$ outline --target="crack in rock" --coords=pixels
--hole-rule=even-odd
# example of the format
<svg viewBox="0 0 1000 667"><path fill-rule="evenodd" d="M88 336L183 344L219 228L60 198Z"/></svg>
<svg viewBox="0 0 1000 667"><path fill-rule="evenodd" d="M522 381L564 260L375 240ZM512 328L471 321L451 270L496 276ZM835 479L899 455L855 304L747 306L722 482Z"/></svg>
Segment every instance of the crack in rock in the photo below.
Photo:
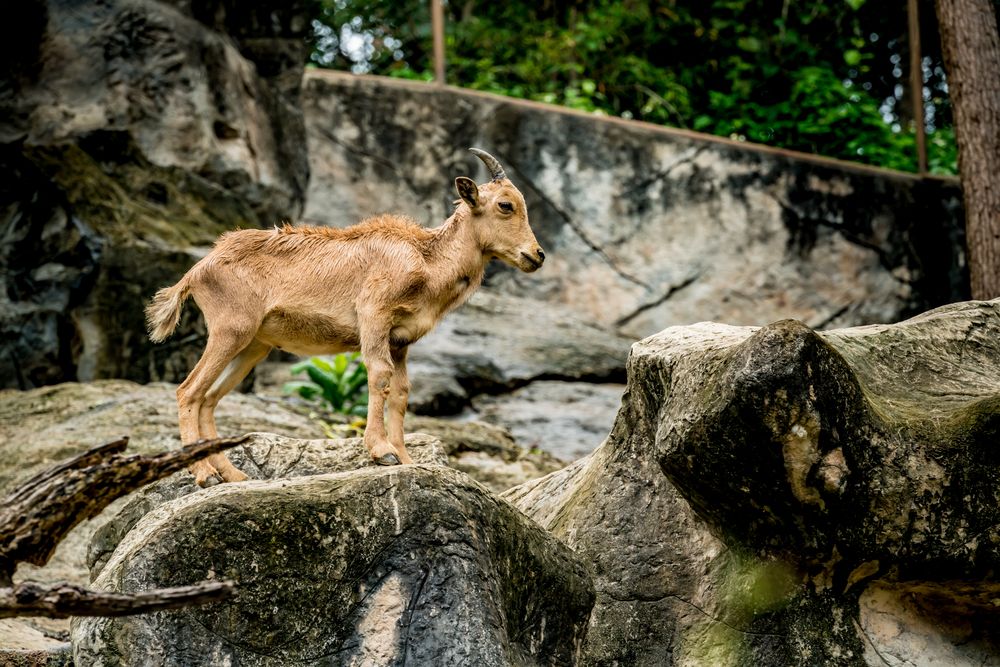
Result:
<svg viewBox="0 0 1000 667"><path fill-rule="evenodd" d="M508 163L517 171L524 183L524 187L528 187L544 202L561 217L571 230L618 275L629 282L651 291L652 286L618 266L612 257L586 234L574 221L570 215L560 207L537 186L533 180L527 177L518 169L516 164L508 159Z"/></svg>
<svg viewBox="0 0 1000 667"><path fill-rule="evenodd" d="M626 325L643 313L664 303L680 291L694 283L701 277L702 273L699 272L694 275L689 277L677 284L669 287L666 293L654 300L646 303L639 306L631 312L619 318L615 323L618 327Z"/></svg>
<svg viewBox="0 0 1000 667"><path fill-rule="evenodd" d="M645 189L654 183L662 180L666 180L675 169L686 164L692 163L703 153L707 150L708 146L699 146L686 151L672 163L664 169L655 171L652 175L646 178L627 190L624 194L628 196Z"/></svg>

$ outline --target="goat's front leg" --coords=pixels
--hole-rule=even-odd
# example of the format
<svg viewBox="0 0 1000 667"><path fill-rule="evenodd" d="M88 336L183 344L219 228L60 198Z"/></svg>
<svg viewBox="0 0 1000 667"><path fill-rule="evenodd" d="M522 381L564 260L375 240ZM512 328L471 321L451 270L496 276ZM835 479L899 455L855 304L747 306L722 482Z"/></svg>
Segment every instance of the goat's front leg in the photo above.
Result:
<svg viewBox="0 0 1000 667"><path fill-rule="evenodd" d="M362 327L361 338L361 352L368 371L369 402L366 428L364 434L364 442L373 460L380 465L398 465L400 461L395 448L388 440L385 427L384 412L386 401L390 393L390 385L393 372L393 366L388 336L388 327L366 330Z"/></svg>
<svg viewBox="0 0 1000 667"><path fill-rule="evenodd" d="M391 355L393 366L393 371L390 382L390 390L388 400L388 440L395 448L401 463L406 464L414 463L412 459L406 451L404 443L404 421L408 398L409 386L406 364L408 347L391 349Z"/></svg>

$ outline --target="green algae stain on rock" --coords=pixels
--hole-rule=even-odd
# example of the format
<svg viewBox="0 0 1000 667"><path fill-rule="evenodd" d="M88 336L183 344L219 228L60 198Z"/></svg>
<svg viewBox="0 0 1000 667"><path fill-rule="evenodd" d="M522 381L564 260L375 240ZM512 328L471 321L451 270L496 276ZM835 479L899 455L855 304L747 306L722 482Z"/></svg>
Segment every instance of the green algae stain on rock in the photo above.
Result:
<svg viewBox="0 0 1000 667"><path fill-rule="evenodd" d="M113 244L147 244L160 247L187 248L211 245L219 234L238 226L259 226L260 220L251 207L213 184L192 173L175 168L155 166L143 158L122 133L101 133L114 137L123 146L111 156L106 145L102 147L105 154L92 155L78 144L68 144L26 148L25 156L47 175L63 191L66 201L75 213L92 229Z"/></svg>

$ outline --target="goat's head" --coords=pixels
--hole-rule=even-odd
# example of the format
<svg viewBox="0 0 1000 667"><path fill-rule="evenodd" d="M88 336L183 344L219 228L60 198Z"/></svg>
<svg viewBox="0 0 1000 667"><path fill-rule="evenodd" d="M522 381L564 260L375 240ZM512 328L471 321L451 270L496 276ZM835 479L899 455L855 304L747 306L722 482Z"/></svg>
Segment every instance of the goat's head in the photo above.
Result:
<svg viewBox="0 0 1000 667"><path fill-rule="evenodd" d="M461 199L471 210L470 223L476 225L479 238L485 252L525 272L533 272L542 266L545 256L530 227L525 203L522 195L506 176L500 163L486 152L473 148L469 149L485 163L491 174L491 181L478 187L471 178L462 177L456 178L456 186Z"/></svg>

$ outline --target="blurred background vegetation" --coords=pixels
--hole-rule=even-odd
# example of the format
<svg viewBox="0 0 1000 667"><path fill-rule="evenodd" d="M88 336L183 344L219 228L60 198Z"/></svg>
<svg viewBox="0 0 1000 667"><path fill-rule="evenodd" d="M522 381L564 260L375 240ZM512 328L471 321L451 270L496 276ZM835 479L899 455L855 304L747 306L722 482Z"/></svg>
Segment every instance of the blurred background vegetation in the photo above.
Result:
<svg viewBox="0 0 1000 667"><path fill-rule="evenodd" d="M445 3L447 78L449 84L697 131L895 169L916 171L915 122L909 104L906 0L640 0L619 2L580 0L468 2ZM433 79L431 18L428 0L320 0L319 14L313 21L314 42L310 59L315 66L375 74L429 80ZM920 0L922 60L929 171L941 174L956 174L956 148L933 1Z"/></svg>

